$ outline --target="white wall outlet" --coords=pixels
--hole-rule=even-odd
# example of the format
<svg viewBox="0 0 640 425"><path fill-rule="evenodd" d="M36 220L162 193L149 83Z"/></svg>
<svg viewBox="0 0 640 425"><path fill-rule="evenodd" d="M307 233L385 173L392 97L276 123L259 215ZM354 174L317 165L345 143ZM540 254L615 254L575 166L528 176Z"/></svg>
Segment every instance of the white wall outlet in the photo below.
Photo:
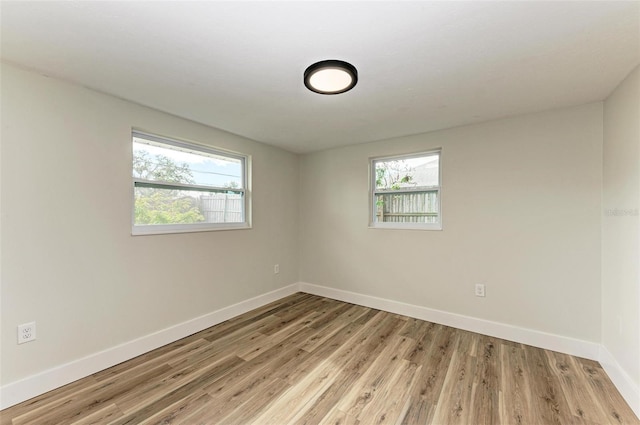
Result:
<svg viewBox="0 0 640 425"><path fill-rule="evenodd" d="M17 344L20 344L32 341L36 339L36 322L29 322L31 323L22 324L18 326Z"/></svg>
<svg viewBox="0 0 640 425"><path fill-rule="evenodd" d="M279 274L280 271L279 264L275 264L273 270L274 270L274 274Z"/></svg>
<svg viewBox="0 0 640 425"><path fill-rule="evenodd" d="M476 284L475 287L475 296L480 297L485 297L485 285L483 284Z"/></svg>

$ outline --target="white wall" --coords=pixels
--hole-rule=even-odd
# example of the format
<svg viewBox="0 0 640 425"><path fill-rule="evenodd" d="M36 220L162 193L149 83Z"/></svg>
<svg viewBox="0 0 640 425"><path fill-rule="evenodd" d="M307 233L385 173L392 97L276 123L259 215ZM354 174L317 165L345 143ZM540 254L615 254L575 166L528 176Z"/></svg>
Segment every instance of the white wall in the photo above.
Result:
<svg viewBox="0 0 640 425"><path fill-rule="evenodd" d="M600 240L602 149L602 103L586 105L423 134L314 153L301 157L300 208L300 279L305 282L488 320L591 342L600 342ZM441 147L443 231L368 229L368 157L416 152ZM487 284L487 298L474 297L474 283Z"/></svg>
<svg viewBox="0 0 640 425"><path fill-rule="evenodd" d="M297 281L301 281L577 339L603 344L637 390L640 371L639 216L602 215L602 209L637 209L640 183L639 72L637 68L605 103L603 131L603 104L597 103L298 156L268 146L99 93L2 64L2 114L0 172L1 385L7 384L206 314ZM253 230L131 237L130 233L131 183L131 127L247 153L253 156ZM442 147L444 231L368 229L368 157L420 151ZM16 325L33 320L38 323L38 341L18 346L15 342ZM473 284L486 283L487 298L474 298ZM280 263L281 274L272 274L274 263Z"/></svg>
<svg viewBox="0 0 640 425"><path fill-rule="evenodd" d="M630 379L637 398L635 408L640 412L640 219L638 211L640 207L640 68L636 68L618 87L604 103L603 202L602 235L602 343Z"/></svg>
<svg viewBox="0 0 640 425"><path fill-rule="evenodd" d="M298 160L294 154L76 86L3 64L2 69L1 243L2 385L177 324L297 281L297 198ZM132 237L131 232L131 127L144 129L158 134L196 141L253 155L253 229L247 230ZM37 341L17 346L16 325L34 320L37 324ZM273 264L280 263L280 274L273 275Z"/></svg>

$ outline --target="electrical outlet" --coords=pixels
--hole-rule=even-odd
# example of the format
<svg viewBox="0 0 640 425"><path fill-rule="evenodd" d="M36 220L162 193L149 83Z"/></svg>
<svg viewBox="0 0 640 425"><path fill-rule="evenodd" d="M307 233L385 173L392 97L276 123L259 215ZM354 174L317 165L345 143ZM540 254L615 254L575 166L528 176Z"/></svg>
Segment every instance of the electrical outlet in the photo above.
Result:
<svg viewBox="0 0 640 425"><path fill-rule="evenodd" d="M274 267L274 274L279 274L280 271L279 264L275 264Z"/></svg>
<svg viewBox="0 0 640 425"><path fill-rule="evenodd" d="M478 297L485 297L485 285L483 284L476 284L475 287L475 295Z"/></svg>
<svg viewBox="0 0 640 425"><path fill-rule="evenodd" d="M18 326L17 344L20 344L32 341L36 339L36 322L31 322L24 324Z"/></svg>

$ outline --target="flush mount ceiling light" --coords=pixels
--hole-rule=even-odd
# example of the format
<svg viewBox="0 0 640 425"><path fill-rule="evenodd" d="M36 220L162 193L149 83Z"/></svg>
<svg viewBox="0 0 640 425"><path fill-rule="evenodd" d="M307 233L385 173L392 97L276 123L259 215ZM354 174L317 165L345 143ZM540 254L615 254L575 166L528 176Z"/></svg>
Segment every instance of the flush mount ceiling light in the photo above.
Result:
<svg viewBox="0 0 640 425"><path fill-rule="evenodd" d="M312 91L320 94L331 95L343 93L353 88L356 84L358 80L357 70L354 66L346 62L338 60L326 60L315 63L307 68L304 73L304 83L307 88Z"/></svg>

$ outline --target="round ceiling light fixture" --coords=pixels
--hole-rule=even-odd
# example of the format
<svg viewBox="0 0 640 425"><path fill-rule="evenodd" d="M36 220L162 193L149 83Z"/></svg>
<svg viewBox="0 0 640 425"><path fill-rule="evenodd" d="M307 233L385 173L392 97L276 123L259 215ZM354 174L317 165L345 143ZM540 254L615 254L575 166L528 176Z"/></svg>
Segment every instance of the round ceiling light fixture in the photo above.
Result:
<svg viewBox="0 0 640 425"><path fill-rule="evenodd" d="M325 60L313 64L306 69L304 73L304 83L307 88L312 91L320 94L331 95L343 93L352 89L356 84L358 80L358 76L356 68L352 65L346 62L338 60Z"/></svg>

